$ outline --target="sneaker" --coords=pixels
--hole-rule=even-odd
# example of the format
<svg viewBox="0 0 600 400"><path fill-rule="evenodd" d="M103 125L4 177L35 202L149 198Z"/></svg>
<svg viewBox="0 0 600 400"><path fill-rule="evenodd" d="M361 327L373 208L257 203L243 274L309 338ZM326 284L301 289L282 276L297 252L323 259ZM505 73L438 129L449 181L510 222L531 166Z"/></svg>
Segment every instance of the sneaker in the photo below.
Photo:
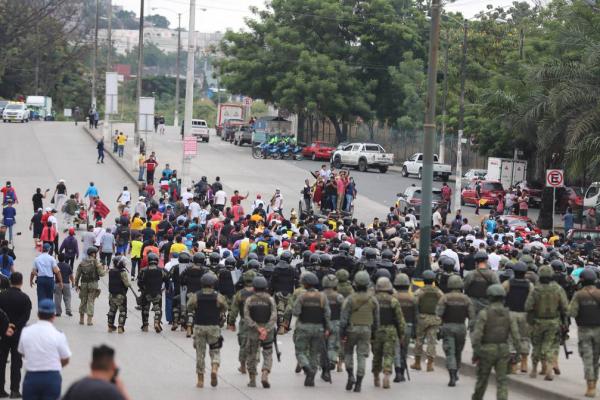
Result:
<svg viewBox="0 0 600 400"><path fill-rule="evenodd" d="M56 313L55 316L57 317L61 317L61 314L60 313Z"/></svg>
<svg viewBox="0 0 600 400"><path fill-rule="evenodd" d="M66 314L67 316L71 317L73 315L71 311L67 311Z"/></svg>

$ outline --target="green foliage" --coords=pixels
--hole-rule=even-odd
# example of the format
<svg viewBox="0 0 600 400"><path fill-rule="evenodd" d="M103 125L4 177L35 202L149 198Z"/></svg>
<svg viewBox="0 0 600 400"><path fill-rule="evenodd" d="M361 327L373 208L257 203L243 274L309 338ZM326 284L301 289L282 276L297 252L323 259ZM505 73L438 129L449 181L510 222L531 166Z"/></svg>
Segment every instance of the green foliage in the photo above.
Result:
<svg viewBox="0 0 600 400"><path fill-rule="evenodd" d="M154 27L168 29L170 25L170 24L169 20L165 17L161 15L157 14L153 14L155 15L150 15L145 17L145 21L151 23Z"/></svg>

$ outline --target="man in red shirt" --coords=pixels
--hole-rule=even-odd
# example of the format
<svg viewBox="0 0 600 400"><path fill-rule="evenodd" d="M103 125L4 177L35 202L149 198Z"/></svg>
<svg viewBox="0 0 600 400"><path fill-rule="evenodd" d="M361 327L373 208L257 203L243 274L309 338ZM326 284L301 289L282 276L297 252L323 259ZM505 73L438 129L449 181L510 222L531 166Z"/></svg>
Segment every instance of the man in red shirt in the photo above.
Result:
<svg viewBox="0 0 600 400"><path fill-rule="evenodd" d="M144 162L146 166L146 178L147 182L151 182L154 181L154 175L157 165L158 167L158 161L157 163L156 158L153 152L148 159Z"/></svg>
<svg viewBox="0 0 600 400"><path fill-rule="evenodd" d="M12 200L14 204L18 204L18 200L16 194L16 192L10 181L7 181L5 186L0 189L3 195L3 200L2 205L7 205L8 204L8 200Z"/></svg>
<svg viewBox="0 0 600 400"><path fill-rule="evenodd" d="M230 200L232 205L233 206L234 206L241 203L241 201L246 199L249 195L249 193L246 194L246 196L240 196L238 190L235 190L233 195Z"/></svg>
<svg viewBox="0 0 600 400"><path fill-rule="evenodd" d="M441 195L442 199L446 201L447 205L447 209L449 213L451 209L451 203L452 189L448 186L446 182L444 182L441 189Z"/></svg>

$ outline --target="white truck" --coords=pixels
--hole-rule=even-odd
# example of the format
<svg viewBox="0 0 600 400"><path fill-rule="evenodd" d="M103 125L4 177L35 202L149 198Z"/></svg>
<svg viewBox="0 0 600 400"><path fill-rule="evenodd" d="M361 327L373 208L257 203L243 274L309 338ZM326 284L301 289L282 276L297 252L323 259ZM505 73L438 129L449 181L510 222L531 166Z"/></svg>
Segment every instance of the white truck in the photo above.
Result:
<svg viewBox="0 0 600 400"><path fill-rule="evenodd" d="M488 165L486 177L486 180L499 181L505 189L515 186L518 183L527 180L527 162L525 161L506 158L490 157L488 159Z"/></svg>
<svg viewBox="0 0 600 400"><path fill-rule="evenodd" d="M226 121L230 119L235 120L244 120L244 108L241 104L229 103L224 103L219 105L217 112L217 116L216 127L217 136L221 136L224 130L224 125Z"/></svg>
<svg viewBox="0 0 600 400"><path fill-rule="evenodd" d="M407 177L410 175L416 175L418 179L422 179L423 167L423 153L414 153L408 160L403 163L402 170L402 176ZM438 154L433 154L433 178L438 177L444 182L448 181L450 176L452 172L452 167L448 164L443 164L439 162Z"/></svg>
<svg viewBox="0 0 600 400"><path fill-rule="evenodd" d="M27 96L26 101L26 105L32 114L32 119L41 120L51 120L53 115L52 112L52 98L45 96Z"/></svg>
<svg viewBox="0 0 600 400"><path fill-rule="evenodd" d="M195 137L198 142L203 141L209 143L209 128L205 120L197 119L192 119L192 124L191 135Z"/></svg>
<svg viewBox="0 0 600 400"><path fill-rule="evenodd" d="M3 122L10 122L14 121L23 123L25 122L29 122L30 118L30 111L27 107L25 103L21 102L11 102L5 106L2 114L2 118Z"/></svg>
<svg viewBox="0 0 600 400"><path fill-rule="evenodd" d="M369 168L377 168L382 173L387 172L389 166L393 165L394 157L393 153L386 153L384 149L380 145L371 143L350 143L332 153L330 161L335 168L341 168L344 166L349 166L356 167L359 171L364 172Z"/></svg>

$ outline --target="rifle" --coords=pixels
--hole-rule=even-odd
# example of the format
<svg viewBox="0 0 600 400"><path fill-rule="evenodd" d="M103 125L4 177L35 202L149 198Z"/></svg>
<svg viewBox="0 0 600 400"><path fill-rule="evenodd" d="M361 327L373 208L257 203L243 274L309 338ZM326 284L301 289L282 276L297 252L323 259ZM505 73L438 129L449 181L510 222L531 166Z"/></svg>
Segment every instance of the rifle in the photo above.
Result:
<svg viewBox="0 0 600 400"><path fill-rule="evenodd" d="M323 380L332 384L332 381L330 371L332 370L329 359L328 354L329 347L328 346L328 338L323 334L321 341L321 365L323 372L322 376Z"/></svg>
<svg viewBox="0 0 600 400"><path fill-rule="evenodd" d="M566 358L569 359L569 355L573 354L573 351L569 351L567 347L567 341L569 338L569 322L568 317L563 317L562 319L562 323L561 325L559 335L560 333L560 343L563 348L565 355Z"/></svg>
<svg viewBox="0 0 600 400"><path fill-rule="evenodd" d="M282 354L279 348L277 340L278 333L278 329L274 327L274 337L273 341L277 359L278 362L281 362L281 356Z"/></svg>
<svg viewBox="0 0 600 400"><path fill-rule="evenodd" d="M405 353L404 351L404 355L401 359L401 366L406 373L408 381L410 381L411 380L410 375L409 368L407 364L407 358L408 348L408 344Z"/></svg>

